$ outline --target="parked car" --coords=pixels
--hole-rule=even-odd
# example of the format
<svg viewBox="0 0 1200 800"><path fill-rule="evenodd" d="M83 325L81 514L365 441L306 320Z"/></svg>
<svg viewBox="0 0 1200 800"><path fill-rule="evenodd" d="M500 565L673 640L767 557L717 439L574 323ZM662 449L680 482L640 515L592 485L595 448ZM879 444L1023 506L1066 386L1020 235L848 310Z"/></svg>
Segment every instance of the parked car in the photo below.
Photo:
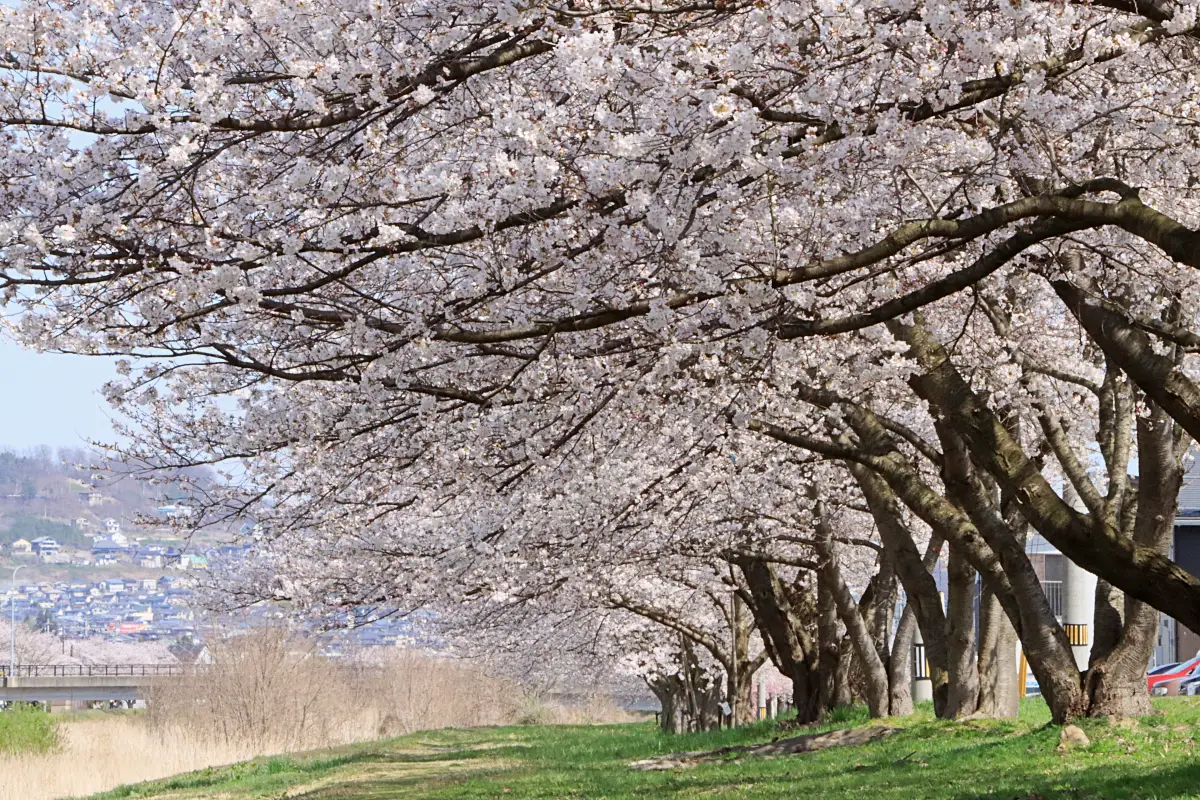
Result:
<svg viewBox="0 0 1200 800"><path fill-rule="evenodd" d="M1185 679L1180 682L1178 694L1182 696L1193 696L1200 695L1200 675Z"/></svg>
<svg viewBox="0 0 1200 800"><path fill-rule="evenodd" d="M1200 677L1200 655L1185 661L1166 665L1151 670L1147 675L1147 685L1152 696L1174 696L1180 694L1180 687L1183 682L1193 677Z"/></svg>

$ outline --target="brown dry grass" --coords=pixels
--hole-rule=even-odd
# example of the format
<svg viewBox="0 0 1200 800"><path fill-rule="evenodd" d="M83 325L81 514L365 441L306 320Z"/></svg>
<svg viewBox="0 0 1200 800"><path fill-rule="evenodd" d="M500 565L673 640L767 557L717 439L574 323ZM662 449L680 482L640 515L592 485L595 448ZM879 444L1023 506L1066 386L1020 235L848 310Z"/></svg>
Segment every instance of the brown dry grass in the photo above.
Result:
<svg viewBox="0 0 1200 800"><path fill-rule="evenodd" d="M69 721L61 726L63 745L59 752L42 755L11 756L0 759L0 800L49 800L60 797L85 796L123 784L164 777L178 773L241 760L257 755L251 749L232 745L223 745L206 738L188 735L185 731L154 730L138 717L115 717Z"/></svg>
<svg viewBox="0 0 1200 800"><path fill-rule="evenodd" d="M540 723L622 721L627 716L610 704L599 701L570 709L530 696L517 685L491 676L467 664L410 651L396 651L372 662L332 662L315 655L305 643L280 632L268 631L232 640L212 649L214 661L193 678L155 687L146 714L69 720L62 725L62 746L57 753L0 758L0 800L38 800L87 795L115 787L265 755L314 749L445 727L465 728L522 721Z"/></svg>
<svg viewBox="0 0 1200 800"><path fill-rule="evenodd" d="M313 653L311 644L281 631L270 630L232 639L210 648L213 660L193 677L157 686L148 699L147 723L158 728L198 731L214 741L263 753L317 748L437 727L470 727L507 723L514 720L521 689L467 664L412 651L395 650L368 660L328 660Z"/></svg>

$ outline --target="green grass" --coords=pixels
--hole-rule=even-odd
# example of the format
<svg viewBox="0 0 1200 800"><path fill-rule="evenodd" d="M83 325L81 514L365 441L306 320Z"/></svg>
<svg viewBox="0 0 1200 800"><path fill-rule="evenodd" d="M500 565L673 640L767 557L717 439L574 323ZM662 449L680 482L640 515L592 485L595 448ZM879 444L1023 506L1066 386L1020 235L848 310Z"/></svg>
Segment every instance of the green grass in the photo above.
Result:
<svg viewBox="0 0 1200 800"><path fill-rule="evenodd" d="M56 749L59 742L57 721L44 711L30 706L17 706L0 712L0 753L7 754L34 753L43 753Z"/></svg>
<svg viewBox="0 0 1200 800"><path fill-rule="evenodd" d="M96 708L92 709L76 709L57 714L54 717L64 723L94 720L103 720L120 718L135 719L145 715L145 709L141 708L134 709L120 708L113 709L107 708Z"/></svg>
<svg viewBox="0 0 1200 800"><path fill-rule="evenodd" d="M1187 697L1156 702L1162 714L1111 728L1104 719L1080 722L1093 743L1086 749L1058 752L1060 728L1048 726L1048 712L1039 700L1025 700L1019 720L948 722L933 719L927 708L894 723L904 730L879 743L780 758L732 757L686 769L651 773L631 771L628 762L654 755L768 740L780 734L770 722L738 730L670 737L658 733L651 724L578 727L518 727L424 732L396 739L306 754L262 759L112 791L93 800L124 798L227 798L231 800L289 797L310 800L384 800L390 798L445 800L506 797L529 798L864 798L871 800L988 798L994 800L1036 800L1098 798L1200 798L1200 762L1196 757L1200 704ZM839 715L826 729L868 724L861 709Z"/></svg>

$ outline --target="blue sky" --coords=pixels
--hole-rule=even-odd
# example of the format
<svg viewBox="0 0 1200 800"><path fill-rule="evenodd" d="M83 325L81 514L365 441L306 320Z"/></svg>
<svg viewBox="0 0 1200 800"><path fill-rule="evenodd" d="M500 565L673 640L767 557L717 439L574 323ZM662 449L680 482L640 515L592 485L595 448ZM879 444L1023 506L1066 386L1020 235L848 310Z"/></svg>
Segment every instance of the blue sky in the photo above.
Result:
<svg viewBox="0 0 1200 800"><path fill-rule="evenodd" d="M0 449L22 449L44 444L56 447L81 445L88 439L110 441L114 439L108 407L99 391L103 383L115 375L113 360L35 352L23 349L0 336Z"/></svg>

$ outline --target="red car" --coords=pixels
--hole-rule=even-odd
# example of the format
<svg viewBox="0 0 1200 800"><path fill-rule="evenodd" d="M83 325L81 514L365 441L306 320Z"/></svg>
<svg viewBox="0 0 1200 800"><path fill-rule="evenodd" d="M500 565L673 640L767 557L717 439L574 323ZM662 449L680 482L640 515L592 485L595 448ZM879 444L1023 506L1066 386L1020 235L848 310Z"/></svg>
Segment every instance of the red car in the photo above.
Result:
<svg viewBox="0 0 1200 800"><path fill-rule="evenodd" d="M1174 681L1179 681L1184 678L1200 675L1200 655L1182 662L1160 666L1148 672L1147 677L1148 690L1155 695L1154 688L1157 684ZM1161 691L1156 694L1167 694Z"/></svg>

